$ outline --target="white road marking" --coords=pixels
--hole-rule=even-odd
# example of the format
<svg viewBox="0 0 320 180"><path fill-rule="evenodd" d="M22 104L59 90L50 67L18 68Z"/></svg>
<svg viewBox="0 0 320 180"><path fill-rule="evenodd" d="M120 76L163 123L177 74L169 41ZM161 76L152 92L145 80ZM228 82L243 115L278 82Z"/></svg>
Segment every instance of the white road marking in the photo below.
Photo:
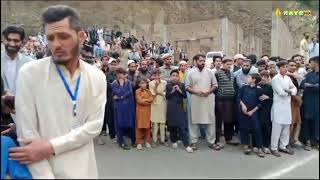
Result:
<svg viewBox="0 0 320 180"><path fill-rule="evenodd" d="M259 177L259 178L256 179L276 179L280 177L285 174L286 174L299 167L305 164L318 157L319 157L319 153L317 152L316 152L311 155L305 158L301 159L299 159L291 163L290 161L290 165L286 165L288 166L283 168L281 167L279 171L274 170L271 172Z"/></svg>

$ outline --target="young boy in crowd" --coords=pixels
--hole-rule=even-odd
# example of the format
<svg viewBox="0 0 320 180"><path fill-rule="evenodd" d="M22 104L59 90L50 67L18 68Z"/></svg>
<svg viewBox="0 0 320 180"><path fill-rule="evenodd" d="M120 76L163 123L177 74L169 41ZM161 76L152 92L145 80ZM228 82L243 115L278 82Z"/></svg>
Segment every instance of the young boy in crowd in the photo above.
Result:
<svg viewBox="0 0 320 180"><path fill-rule="evenodd" d="M264 154L262 150L262 143L261 130L260 123L258 117L258 110L260 106L260 102L259 98L261 95L261 89L258 89L257 85L261 80L260 74L250 74L247 79L248 85L244 85L244 86L240 88L238 95L238 100L240 104L240 118L239 116L240 132L241 142L244 146L244 153L248 155L251 153L251 149L249 148L250 140L250 134L254 134L255 145L258 149L257 155L260 157L264 157Z"/></svg>
<svg viewBox="0 0 320 180"><path fill-rule="evenodd" d="M165 139L166 111L166 105L165 90L167 83L167 82L161 79L160 74L161 74L159 69L156 69L152 71L153 76L154 74L154 78L155 79L150 82L149 83L149 88L154 98L154 100L152 104L151 105L151 112L152 132L152 138L153 140L152 147L156 148L157 144L157 138L159 129L160 131L160 138L161 144L167 146Z"/></svg>
<svg viewBox="0 0 320 180"><path fill-rule="evenodd" d="M269 148L270 148L271 135L272 122L271 124L271 114L270 116L273 99L273 92L272 87L270 84L270 76L268 70L264 70L260 72L261 77L261 81L259 85L261 87L261 91L262 95L258 98L261 102L261 107L259 111L258 112L258 116L260 121L261 127L262 138L263 152L266 154L270 154L271 152Z"/></svg>
<svg viewBox="0 0 320 180"><path fill-rule="evenodd" d="M114 101L114 115L115 125L116 131L117 141L119 145L122 149L127 150L131 148L126 144L124 140L124 136L126 132L129 132L132 144L132 146L135 146L135 132L134 128L135 124L134 119L134 100L131 82L126 79L126 73L127 73L124 68L118 67L115 72L116 72L117 79L111 84L113 101Z"/></svg>
<svg viewBox="0 0 320 180"><path fill-rule="evenodd" d="M147 80L145 79L139 79L138 82L139 89L136 90L135 94L137 104L136 107L136 140L137 148L138 150L142 150L142 140L146 141L145 142L145 146L148 148L151 148L151 133L150 128L151 120L150 122L151 114L151 104L153 101L153 97L150 90L148 89L147 88Z"/></svg>
<svg viewBox="0 0 320 180"><path fill-rule="evenodd" d="M279 70L279 73L273 77L272 82L272 86L274 94L273 102L271 110L272 131L271 136L271 152L274 156L279 157L281 156L279 152L280 151L291 155L295 153L289 146L288 148L290 131L290 126L292 122L291 105L291 96L297 95L297 89L294 85L289 76L286 75L288 69L287 62L283 60L276 63Z"/></svg>
<svg viewBox="0 0 320 180"><path fill-rule="evenodd" d="M170 135L170 141L172 142L172 146L175 150L178 146L177 142L178 134L181 139L183 144L186 149L186 151L190 153L194 151L193 150L190 146L188 136L186 129L187 125L187 118L183 108L183 99L187 97L186 92L185 86L183 83L179 82L179 71L177 70L173 70L170 72L171 80L166 86L167 111L166 118L167 116L167 124Z"/></svg>

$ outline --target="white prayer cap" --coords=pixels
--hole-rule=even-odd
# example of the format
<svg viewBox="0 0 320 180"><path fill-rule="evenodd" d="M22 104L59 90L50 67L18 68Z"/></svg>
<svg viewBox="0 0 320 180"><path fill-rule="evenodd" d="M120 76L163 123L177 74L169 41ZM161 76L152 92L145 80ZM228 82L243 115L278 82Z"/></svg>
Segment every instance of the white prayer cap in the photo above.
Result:
<svg viewBox="0 0 320 180"><path fill-rule="evenodd" d="M108 62L110 64L113 62L117 62L116 59L115 59L111 57L110 58Z"/></svg>
<svg viewBox="0 0 320 180"><path fill-rule="evenodd" d="M241 54L236 54L234 57L234 59L246 59L246 57L245 57Z"/></svg>
<svg viewBox="0 0 320 180"><path fill-rule="evenodd" d="M179 65L186 65L188 63L185 61L181 61L180 60Z"/></svg>
<svg viewBox="0 0 320 180"><path fill-rule="evenodd" d="M268 64L268 66L272 65L276 65L276 62L274 61L269 61Z"/></svg>
<svg viewBox="0 0 320 180"><path fill-rule="evenodd" d="M167 53L162 55L162 59L165 59L172 56L170 53Z"/></svg>
<svg viewBox="0 0 320 180"><path fill-rule="evenodd" d="M127 64L128 66L132 63L136 63L135 62L134 60L128 60Z"/></svg>

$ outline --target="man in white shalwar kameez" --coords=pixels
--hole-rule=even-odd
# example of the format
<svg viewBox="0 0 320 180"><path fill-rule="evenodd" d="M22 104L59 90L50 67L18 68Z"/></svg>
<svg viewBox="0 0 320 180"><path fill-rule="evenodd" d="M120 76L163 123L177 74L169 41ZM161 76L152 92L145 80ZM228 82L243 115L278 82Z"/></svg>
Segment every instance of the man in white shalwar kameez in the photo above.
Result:
<svg viewBox="0 0 320 180"><path fill-rule="evenodd" d="M300 42L300 55L304 56L304 63L306 66L309 62L309 56L310 58L309 51L309 47L308 43L309 45L308 39L309 41L309 34L307 33L302 34L304 35L304 37Z"/></svg>
<svg viewBox="0 0 320 180"><path fill-rule="evenodd" d="M273 104L271 110L272 131L271 136L271 150L272 154L278 157L281 156L278 150L289 154L295 153L288 147L290 135L290 126L292 122L291 105L291 96L297 95L297 89L294 85L289 76L286 75L288 67L287 65L287 61L281 61L277 63L279 69L279 73L272 79L272 85L274 97L273 98Z"/></svg>
<svg viewBox="0 0 320 180"><path fill-rule="evenodd" d="M17 160L27 165L34 179L48 178L52 179L57 178L73 179L76 178L89 178L94 179L98 178L97 168L94 150L93 138L101 132L106 101L106 79L104 74L94 66L90 65L79 59L80 53L80 46L86 38L85 32L81 31L80 24L79 15L77 11L67 6L58 5L49 7L42 15L48 39L48 46L52 52L52 56L38 61L31 62L22 67L17 81L16 102L16 122L18 138L21 147L10 149L10 158Z"/></svg>
<svg viewBox="0 0 320 180"><path fill-rule="evenodd" d="M190 93L190 102L191 118L191 122L189 122L189 131L191 143L191 147L195 150L197 148L196 144L199 136L200 126L205 126L206 137L210 148L214 148L213 147L215 140L215 110L214 112L215 101L213 92L218 86L215 76L210 69L205 67L205 55L197 55L193 58L196 62L196 67L189 72L188 72L185 84L186 84L187 89Z"/></svg>

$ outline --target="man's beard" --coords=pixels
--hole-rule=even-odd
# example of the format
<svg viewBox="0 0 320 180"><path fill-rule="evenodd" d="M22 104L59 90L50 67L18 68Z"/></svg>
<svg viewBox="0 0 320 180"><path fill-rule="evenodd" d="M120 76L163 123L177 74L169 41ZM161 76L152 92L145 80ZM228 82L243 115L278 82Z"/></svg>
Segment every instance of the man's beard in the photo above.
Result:
<svg viewBox="0 0 320 180"><path fill-rule="evenodd" d="M146 73L147 71L147 69L142 68L139 70L143 73Z"/></svg>
<svg viewBox="0 0 320 180"><path fill-rule="evenodd" d="M201 72L203 70L205 65L203 64L197 64L197 66Z"/></svg>
<svg viewBox="0 0 320 180"><path fill-rule="evenodd" d="M251 67L248 69L242 69L243 74L247 75L250 71Z"/></svg>
<svg viewBox="0 0 320 180"><path fill-rule="evenodd" d="M8 54L14 54L18 53L21 47L22 46L15 46L5 45L5 49Z"/></svg>
<svg viewBox="0 0 320 180"><path fill-rule="evenodd" d="M71 52L72 56L73 57L69 59L61 59L55 58L52 54L52 58L55 64L60 65L66 65L73 59L72 58L76 57L79 57L80 53L80 51L79 40L77 44L72 50L71 48Z"/></svg>
<svg viewBox="0 0 320 180"><path fill-rule="evenodd" d="M135 74L136 71L133 71L129 69L128 73L129 71L129 74Z"/></svg>

